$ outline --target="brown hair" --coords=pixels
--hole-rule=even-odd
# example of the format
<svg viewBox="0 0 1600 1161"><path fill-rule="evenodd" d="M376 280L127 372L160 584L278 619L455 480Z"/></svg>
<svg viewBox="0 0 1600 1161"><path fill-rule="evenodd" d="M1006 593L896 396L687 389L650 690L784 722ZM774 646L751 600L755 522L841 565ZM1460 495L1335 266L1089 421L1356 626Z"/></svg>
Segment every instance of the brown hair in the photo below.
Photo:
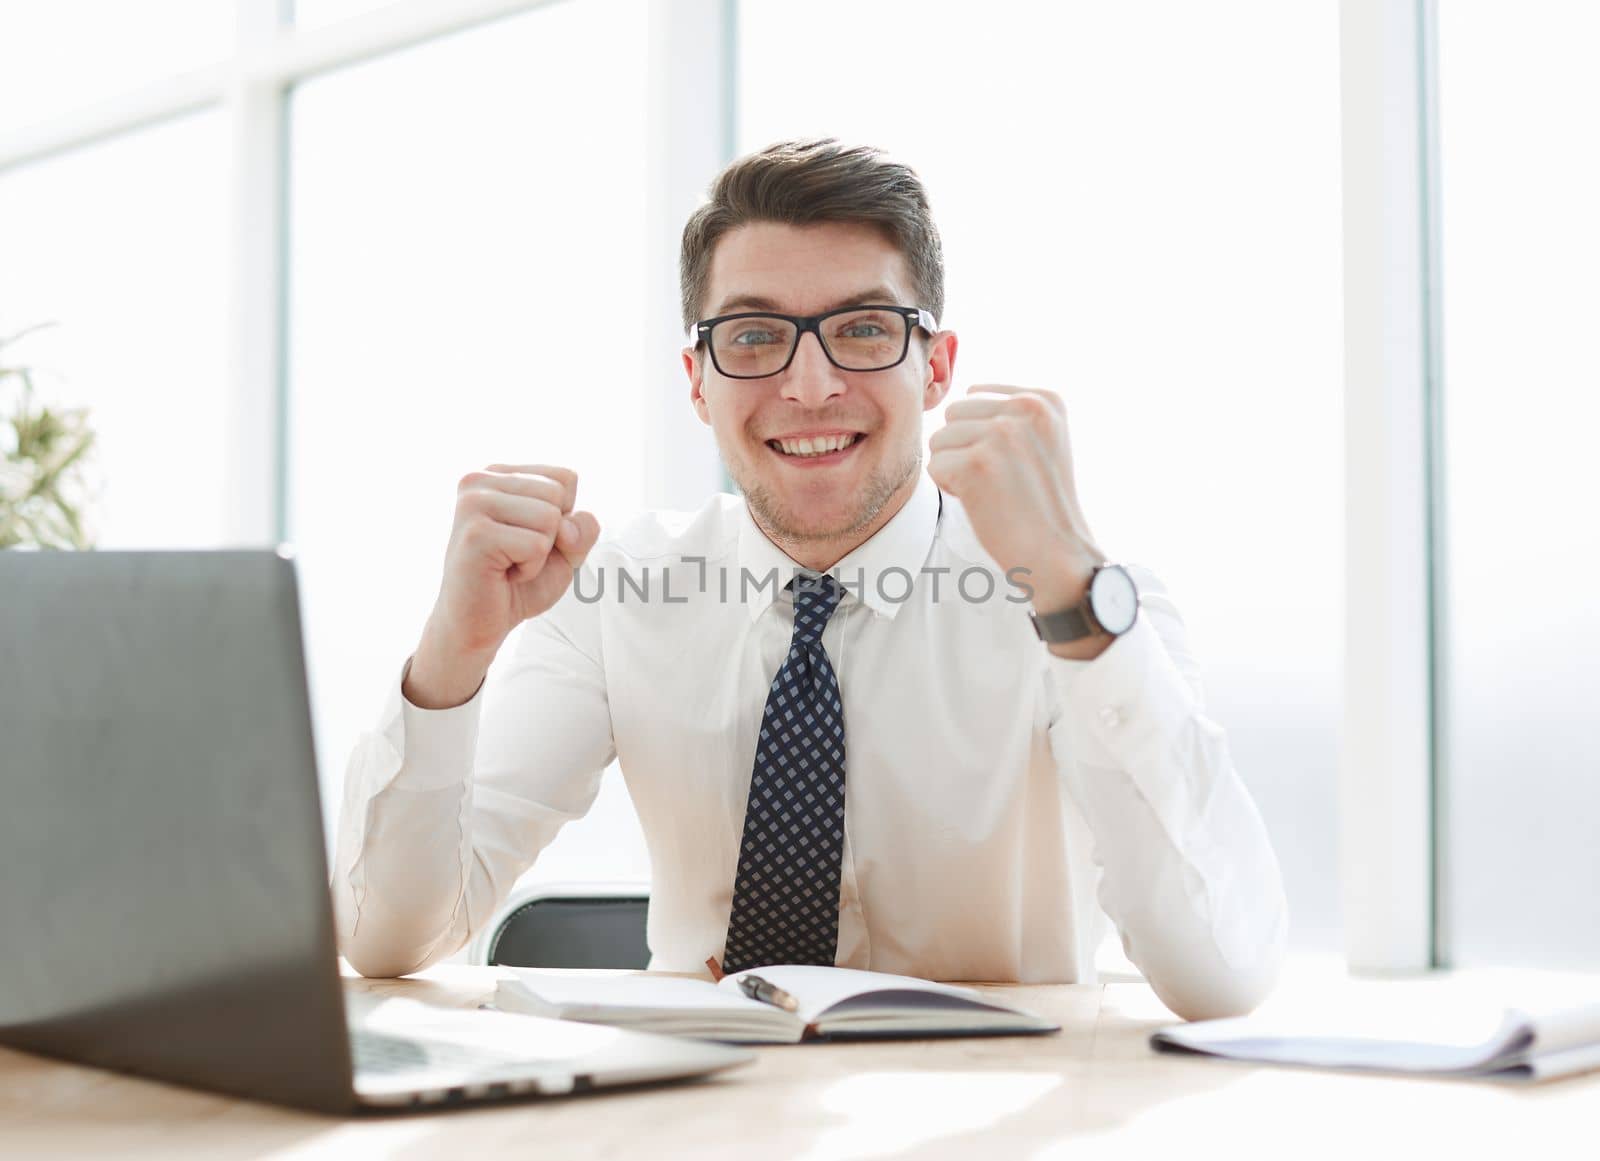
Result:
<svg viewBox="0 0 1600 1161"><path fill-rule="evenodd" d="M888 160L881 150L865 146L843 146L834 138L781 142L734 161L719 174L709 190L709 201L692 213L683 232L680 256L680 283L684 329L696 322L707 287L712 256L718 240L731 230L753 221L801 226L833 222L860 223L877 227L903 253L918 306L928 309L938 320L943 312L944 280L941 245L923 186L911 167Z"/></svg>

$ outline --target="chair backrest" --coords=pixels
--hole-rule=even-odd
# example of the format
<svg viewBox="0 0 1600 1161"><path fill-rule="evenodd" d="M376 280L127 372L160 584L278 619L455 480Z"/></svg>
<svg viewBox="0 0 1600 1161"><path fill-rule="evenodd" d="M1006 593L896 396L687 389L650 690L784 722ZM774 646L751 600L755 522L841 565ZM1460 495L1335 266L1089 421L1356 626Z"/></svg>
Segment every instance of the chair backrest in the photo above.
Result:
<svg viewBox="0 0 1600 1161"><path fill-rule="evenodd" d="M487 964L528 967L645 969L649 959L646 937L647 895L576 895L548 895L532 898L508 910L489 938L485 956Z"/></svg>

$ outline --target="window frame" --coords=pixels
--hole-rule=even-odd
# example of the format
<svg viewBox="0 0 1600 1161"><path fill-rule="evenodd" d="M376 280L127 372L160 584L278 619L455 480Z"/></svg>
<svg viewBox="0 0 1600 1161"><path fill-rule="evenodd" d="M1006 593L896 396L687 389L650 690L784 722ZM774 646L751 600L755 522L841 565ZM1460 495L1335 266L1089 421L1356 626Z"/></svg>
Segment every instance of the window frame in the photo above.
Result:
<svg viewBox="0 0 1600 1161"><path fill-rule="evenodd" d="M1348 963L1357 971L1402 972L1445 966L1438 914L1442 845L1437 822L1443 790L1445 571L1442 471L1437 144L1434 0L1392 5L1384 0L1341 0L1342 126L1345 272L1346 556L1344 712L1340 766L1341 886Z"/></svg>

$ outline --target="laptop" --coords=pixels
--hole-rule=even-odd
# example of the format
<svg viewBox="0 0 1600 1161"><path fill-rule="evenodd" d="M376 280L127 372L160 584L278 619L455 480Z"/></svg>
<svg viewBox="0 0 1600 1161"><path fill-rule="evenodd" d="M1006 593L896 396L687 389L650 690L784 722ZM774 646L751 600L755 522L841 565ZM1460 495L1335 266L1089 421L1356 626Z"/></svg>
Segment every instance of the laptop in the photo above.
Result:
<svg viewBox="0 0 1600 1161"><path fill-rule="evenodd" d="M333 1113L569 1093L709 1074L753 1059L748 1049L506 1013L437 1008L401 1001L347 1003L338 969L294 562L287 550L0 552L0 1007L0 1043L26 1051L274 1103Z"/></svg>

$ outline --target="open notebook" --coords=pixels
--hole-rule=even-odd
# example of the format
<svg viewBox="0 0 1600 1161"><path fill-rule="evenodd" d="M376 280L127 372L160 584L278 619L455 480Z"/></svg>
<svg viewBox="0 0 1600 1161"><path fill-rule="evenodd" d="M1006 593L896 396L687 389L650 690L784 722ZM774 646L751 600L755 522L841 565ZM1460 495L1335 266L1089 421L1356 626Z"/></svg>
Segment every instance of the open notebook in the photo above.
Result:
<svg viewBox="0 0 1600 1161"><path fill-rule="evenodd" d="M500 982L494 1004L502 1010L716 1040L753 1043L789 1043L821 1037L842 1038L1009 1034L1057 1031L1059 1026L1031 1013L998 1004L972 989L890 974L822 966L780 965L729 975L719 982L651 974L607 977L559 976L515 969L515 978ZM796 1013L744 995L738 980L753 974L787 992L799 1002Z"/></svg>
<svg viewBox="0 0 1600 1161"><path fill-rule="evenodd" d="M1157 1050L1199 1053L1243 1061L1382 1072L1485 1077L1500 1080L1543 1080L1600 1068L1600 1002L1533 1012L1509 1008L1490 1032L1463 1026L1434 1028L1431 1035L1400 1038L1378 1026L1332 1030L1253 1017L1213 1020L1162 1028L1150 1040Z"/></svg>

